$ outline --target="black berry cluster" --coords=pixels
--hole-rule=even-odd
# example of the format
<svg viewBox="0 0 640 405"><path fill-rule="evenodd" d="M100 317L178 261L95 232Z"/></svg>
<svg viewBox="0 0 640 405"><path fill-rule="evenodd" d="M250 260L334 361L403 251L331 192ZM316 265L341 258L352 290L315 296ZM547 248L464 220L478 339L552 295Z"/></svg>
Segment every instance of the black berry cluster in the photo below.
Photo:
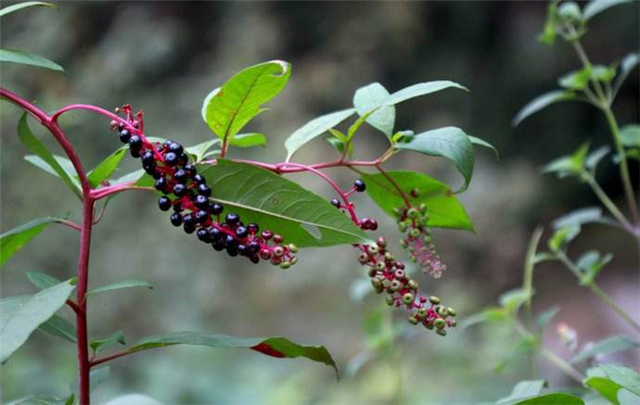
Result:
<svg viewBox="0 0 640 405"><path fill-rule="evenodd" d="M374 231L378 229L378 224L376 220L371 218L362 218L358 224L363 230L370 230ZM362 192L366 190L366 184L362 179L358 179L354 181L353 189L349 193L353 192ZM350 207L345 207L336 197L329 202L333 205L340 210L344 212L344 210L349 208L353 208L352 203Z"/></svg>
<svg viewBox="0 0 640 405"><path fill-rule="evenodd" d="M426 297L419 292L418 285L405 271L405 264L397 259L388 251L385 239L380 237L374 245L358 245L361 252L358 259L361 264L369 266L369 275L372 285L377 293L386 293L386 300L389 306L404 307L412 313L407 320L413 324L421 324L429 330L435 330L437 334L443 336L447 334L446 327L456 327L456 311L452 308L443 306L439 298L434 296Z"/></svg>
<svg viewBox="0 0 640 405"><path fill-rule="evenodd" d="M210 244L215 251L225 251L231 256L244 256L254 263L266 260L285 269L296 263L297 259L294 255L298 248L293 244L284 244L283 237L268 230L260 230L258 225L254 223L244 224L237 213L225 212L223 205L213 202L210 198L212 191L204 177L198 174L183 146L176 142L167 140L163 143L152 143L142 134L142 116L139 112L134 119L129 105L122 108L127 118L125 123L112 122L112 128L118 131L120 141L128 145L132 157L141 159L143 170L155 179L155 188L164 195L158 199L158 206L163 211L171 211L170 220L175 227L182 227L187 234L195 234L200 241Z"/></svg>

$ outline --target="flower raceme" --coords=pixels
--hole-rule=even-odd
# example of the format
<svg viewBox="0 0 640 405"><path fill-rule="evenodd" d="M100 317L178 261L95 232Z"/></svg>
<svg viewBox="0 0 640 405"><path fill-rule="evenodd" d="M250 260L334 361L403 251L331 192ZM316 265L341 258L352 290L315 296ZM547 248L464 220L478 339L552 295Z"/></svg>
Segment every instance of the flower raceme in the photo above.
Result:
<svg viewBox="0 0 640 405"><path fill-rule="evenodd" d="M244 224L238 214L226 211L224 206L211 200L212 191L208 186L205 178L198 174L183 146L176 142L167 140L163 143L150 142L143 133L142 112L132 116L130 105L126 105L118 112L124 112L127 124L112 122L112 129L117 130L121 142L128 144L132 157L141 159L144 171L155 179L155 188L164 194L158 201L159 208L163 211L173 211L169 219L175 227L182 227L187 234L195 233L200 241L210 244L215 251L225 251L231 256L246 256L253 264L265 260L286 269L296 263L297 259L294 255L298 248L293 244L285 244L283 237L268 230L260 230L259 225L254 223Z"/></svg>

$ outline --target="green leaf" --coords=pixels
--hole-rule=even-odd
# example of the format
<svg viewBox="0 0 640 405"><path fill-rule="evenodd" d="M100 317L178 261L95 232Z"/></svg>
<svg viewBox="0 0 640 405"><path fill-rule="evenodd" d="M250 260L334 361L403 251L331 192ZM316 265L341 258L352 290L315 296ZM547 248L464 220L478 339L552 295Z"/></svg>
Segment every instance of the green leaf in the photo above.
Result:
<svg viewBox="0 0 640 405"><path fill-rule="evenodd" d="M592 70L591 75L595 80L605 83L611 82L616 75L616 67L614 64L613 66L595 65Z"/></svg>
<svg viewBox="0 0 640 405"><path fill-rule="evenodd" d="M603 146L588 154L585 161L585 167L593 173L595 173L596 168L599 163L605 156L609 154L610 150L609 146Z"/></svg>
<svg viewBox="0 0 640 405"><path fill-rule="evenodd" d="M580 398L576 396L570 394L564 393L550 393L548 394L542 395L531 398L525 399L519 402L516 402L516 405L584 405L584 401Z"/></svg>
<svg viewBox="0 0 640 405"><path fill-rule="evenodd" d="M549 386L545 380L529 380L527 381L522 381L516 384L512 391L510 395L501 399L496 402L496 405L502 405L513 404L522 399L533 396L539 395L543 388Z"/></svg>
<svg viewBox="0 0 640 405"><path fill-rule="evenodd" d="M81 199L81 194L76 181L74 181L58 162L45 146L31 131L28 125L26 113L21 118L18 125L18 132L20 140L34 153L48 164L74 193Z"/></svg>
<svg viewBox="0 0 640 405"><path fill-rule="evenodd" d="M64 304L75 287L73 279L41 291L34 295L5 298L0 301L0 340L3 344L0 348L0 363L5 363L8 359L18 348L24 344L32 332L54 315Z"/></svg>
<svg viewBox="0 0 640 405"><path fill-rule="evenodd" d="M543 173L556 173L559 178L562 178L572 176L580 176L585 169L587 155L589 148L589 144L585 143L575 152L571 155L558 158L547 164L542 169Z"/></svg>
<svg viewBox="0 0 640 405"><path fill-rule="evenodd" d="M286 242L294 243L300 247L321 246L369 242L364 232L347 217L330 204L327 200L304 189L297 184L268 171L251 165L218 159L216 165L200 166L198 170L205 177L213 192L212 198L225 206L226 212L237 212L245 223L254 222L258 224L264 229L269 229L284 236Z"/></svg>
<svg viewBox="0 0 640 405"><path fill-rule="evenodd" d="M390 95L388 99L384 103L384 105L394 105L407 100L440 91L449 88L457 88L466 91L470 91L465 87L455 82L444 80L434 81L415 84L400 90Z"/></svg>
<svg viewBox="0 0 640 405"><path fill-rule="evenodd" d="M290 135L285 142L285 146L287 150L287 156L286 161L290 161L291 158L296 151L305 144L328 131L336 126L354 114L356 110L352 108L335 112L313 119Z"/></svg>
<svg viewBox="0 0 640 405"><path fill-rule="evenodd" d="M202 111L204 119L212 131L222 139L232 141L235 135L253 118L264 110L261 106L269 101L282 91L286 85L291 74L291 68L288 63L281 61L270 61L247 68L236 74L219 88L213 91L205 100Z"/></svg>
<svg viewBox="0 0 640 405"><path fill-rule="evenodd" d="M11 13L30 7L38 6L56 8L57 10L58 6L57 5L50 3L38 1L27 1L29 2L24 2L11 5L0 9L0 17L4 16Z"/></svg>
<svg viewBox="0 0 640 405"><path fill-rule="evenodd" d="M619 391L622 387L607 378L601 377L590 377L584 380L584 385L599 393L603 397L610 402L615 405L621 405L617 399L617 395Z"/></svg>
<svg viewBox="0 0 640 405"><path fill-rule="evenodd" d="M601 207L587 207L581 209L575 210L557 219L553 223L553 228L558 229L575 226L579 226L590 223L601 223L603 216Z"/></svg>
<svg viewBox="0 0 640 405"><path fill-rule="evenodd" d="M81 188L80 184L75 173L75 170L70 160L66 158L56 155L52 155L53 157L64 171L65 171L77 189L80 190ZM45 161L36 155L25 155L24 159L36 167L55 177L60 178L60 177L54 168L53 168Z"/></svg>
<svg viewBox="0 0 640 405"><path fill-rule="evenodd" d="M490 149L494 152L496 160L499 159L499 153L497 149L494 146L487 142L479 138L472 136L469 135L468 137L472 144L485 147L486 148Z"/></svg>
<svg viewBox="0 0 640 405"><path fill-rule="evenodd" d="M326 139L327 142L335 148L338 152L342 154L344 150L345 146L345 142L335 137L331 137ZM353 149L354 151L353 144L349 142L349 147L347 153L350 158L353 154Z"/></svg>
<svg viewBox="0 0 640 405"><path fill-rule="evenodd" d="M549 323L558 313L560 311L560 307L554 306L542 312L537 318L535 325L537 330L541 333Z"/></svg>
<svg viewBox="0 0 640 405"><path fill-rule="evenodd" d="M605 355L620 352L640 346L640 341L631 337L622 335L615 335L617 336L612 336L597 342L590 346L584 348L581 352L571 359L571 363L577 363L599 355Z"/></svg>
<svg viewBox="0 0 640 405"><path fill-rule="evenodd" d="M595 278L604 267L608 263L612 260L613 256L612 254L601 256L599 252L592 250L582 255L575 264L582 270L583 274L580 280L580 285L591 285Z"/></svg>
<svg viewBox="0 0 640 405"><path fill-rule="evenodd" d="M110 178L110 177L115 171L129 148L123 147L125 148L120 148L110 155L87 174L88 181L93 188L97 187L104 181Z"/></svg>
<svg viewBox="0 0 640 405"><path fill-rule="evenodd" d="M133 393L135 394L127 394L110 400L103 405L123 405L127 404L146 405L161 405L161 403L154 399L148 396L141 394Z"/></svg>
<svg viewBox="0 0 640 405"><path fill-rule="evenodd" d="M153 289L153 287L148 283L144 281L133 279L126 279L113 283L96 288L91 290L86 293L87 296L98 293L115 290L126 288L142 287L143 288Z"/></svg>
<svg viewBox="0 0 640 405"><path fill-rule="evenodd" d="M0 234L0 266L4 265L9 259L35 237L39 234L50 224L62 221L62 219L53 217L46 217L33 220L27 223L13 229Z"/></svg>
<svg viewBox="0 0 640 405"><path fill-rule="evenodd" d="M214 146L220 144L220 139L214 139L212 140L206 141L190 147L184 148L185 152L192 156L195 162L199 162L206 158L206 157L210 155L209 150Z"/></svg>
<svg viewBox="0 0 640 405"><path fill-rule="evenodd" d="M622 405L640 405L640 396L634 394L627 390L623 388L617 391L617 398L618 402Z"/></svg>
<svg viewBox="0 0 640 405"><path fill-rule="evenodd" d="M463 176L465 181L463 185L456 193L464 191L468 186L472 176L475 159L473 147L468 135L458 128L452 127L446 127L424 132L416 135L408 143L399 143L393 146L398 149L405 149L414 151L431 156L444 157L452 161Z"/></svg>
<svg viewBox="0 0 640 405"><path fill-rule="evenodd" d="M640 375L635 371L629 368L611 364L603 364L596 367L596 368L603 372L605 377L609 378L612 381L636 395L640 396Z"/></svg>
<svg viewBox="0 0 640 405"><path fill-rule="evenodd" d="M52 287L62 282L56 278L40 272L32 271L28 271L26 275L29 281L34 285L40 289L44 289Z"/></svg>
<svg viewBox="0 0 640 405"><path fill-rule="evenodd" d="M32 53L16 50L0 49L0 62L6 62L43 68L64 73L63 67L52 61L39 55Z"/></svg>
<svg viewBox="0 0 640 405"><path fill-rule="evenodd" d="M512 123L514 127L519 125L523 120L547 107L552 104L559 102L573 100L576 98L576 94L572 91L558 90L545 93L537 97L523 107L517 114Z"/></svg>
<svg viewBox="0 0 640 405"><path fill-rule="evenodd" d="M118 331L101 340L93 340L89 342L89 346L90 346L95 355L97 355L104 350L118 343L122 345L126 345L124 333L122 331Z"/></svg>
<svg viewBox="0 0 640 405"><path fill-rule="evenodd" d="M578 225L574 225L570 226L567 226L556 230L548 242L548 246L552 252L556 252L565 247L577 236L578 236L582 228Z"/></svg>
<svg viewBox="0 0 640 405"><path fill-rule="evenodd" d="M429 216L428 226L438 228L462 229L474 232L473 223L462 205L447 185L426 175L409 171L395 171L386 173L399 187L408 198L412 206L419 206L424 203L427 207ZM393 209L404 206L404 201L398 192L386 177L381 174L366 174L361 176L367 185L366 191L374 202L386 213L395 219ZM414 189L419 192L413 195Z"/></svg>
<svg viewBox="0 0 640 405"><path fill-rule="evenodd" d="M246 338L197 332L179 332L168 334L151 336L138 341L126 350L131 353L149 349L182 344L206 346L216 348L242 348L251 349L272 357L281 358L292 358L303 357L333 367L338 377L339 373L336 365L328 350L323 346L304 346L293 342L283 337L255 338Z"/></svg>
<svg viewBox="0 0 640 405"><path fill-rule="evenodd" d="M7 403L7 405L60 405L61 400L57 397L49 395L29 395L31 396L24 397Z"/></svg>
<svg viewBox="0 0 640 405"><path fill-rule="evenodd" d="M508 364L518 359L524 355L533 352L538 347L539 343L535 338L527 337L519 340L519 341L509 352L507 356L502 359L494 366L494 370L499 373L504 371Z"/></svg>
<svg viewBox="0 0 640 405"><path fill-rule="evenodd" d="M592 73L592 70L588 68L584 68L579 70L569 73L560 78L558 82L560 86L570 90L581 90L585 89L588 85L590 81Z"/></svg>
<svg viewBox="0 0 640 405"><path fill-rule="evenodd" d="M265 135L260 133L248 133L244 134L239 134L234 137L230 143L231 145L243 148L247 148L257 146L265 146L267 142Z"/></svg>
<svg viewBox="0 0 640 405"><path fill-rule="evenodd" d="M473 315L464 319L460 324L461 330L477 324L491 322L501 322L507 320L508 316L506 312L503 308L495 307L491 307L486 309L479 313Z"/></svg>
<svg viewBox="0 0 640 405"><path fill-rule="evenodd" d="M144 169L139 169L124 175L118 178L113 180L111 183L113 185L120 184L128 182L135 182L141 179L145 174L145 173Z"/></svg>
<svg viewBox="0 0 640 405"><path fill-rule="evenodd" d="M590 0L584 8L583 13L584 20L587 21L599 14L613 7L624 4L631 3L633 2L630 0Z"/></svg>
<svg viewBox="0 0 640 405"><path fill-rule="evenodd" d="M72 343L77 343L76 333L76 329L74 325L65 319L54 314L51 318L44 323L40 325L38 329L44 332L68 341Z"/></svg>
<svg viewBox="0 0 640 405"><path fill-rule="evenodd" d="M371 115L366 118L366 122L387 135L391 139L395 122L395 107L392 105L384 105L385 101L389 98L390 94L380 83L373 83L357 90L354 96L353 103L359 115L362 116L376 109Z"/></svg>
<svg viewBox="0 0 640 405"><path fill-rule="evenodd" d="M558 6L559 0L554 1L550 1L548 7L547 16L544 27L542 33L538 35L538 41L551 47L555 42L557 34L556 29L558 10Z"/></svg>
<svg viewBox="0 0 640 405"><path fill-rule="evenodd" d="M623 145L630 148L636 148L640 147L640 125L634 124L626 125L620 129L620 134L621 140Z"/></svg>
<svg viewBox="0 0 640 405"><path fill-rule="evenodd" d="M521 288L507 291L499 297L499 302L501 306L509 313L515 313L519 308L523 304L535 293L533 292Z"/></svg>
<svg viewBox="0 0 640 405"><path fill-rule="evenodd" d="M626 56L622 59L619 72L615 80L613 87L613 94L616 95L620 89L625 80L630 73L640 62L640 54L636 53L631 53Z"/></svg>

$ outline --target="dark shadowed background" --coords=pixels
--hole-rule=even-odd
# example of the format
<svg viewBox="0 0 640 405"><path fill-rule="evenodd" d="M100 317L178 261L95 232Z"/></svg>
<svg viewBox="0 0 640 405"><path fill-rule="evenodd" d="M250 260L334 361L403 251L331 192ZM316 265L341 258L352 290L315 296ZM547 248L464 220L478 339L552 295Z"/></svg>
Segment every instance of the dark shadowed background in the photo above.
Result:
<svg viewBox="0 0 640 405"><path fill-rule="evenodd" d="M293 63L293 74L288 86L247 129L268 135L268 147L233 151L233 156L275 162L285 159L284 138L313 117L350 106L355 89L377 80L392 92L416 82L445 79L466 85L472 92L446 91L398 105L397 129L421 130L452 125L492 142L502 154L497 162L487 150L477 150L477 164L470 189L460 196L476 224L477 234L436 230L435 240L449 269L440 281L419 277L425 291L444 297L464 317L495 303L499 294L520 285L525 246L536 223L545 225L569 210L598 204L585 185L540 174L542 164L576 149L586 140L597 146L610 142L606 123L596 110L584 104L558 104L513 128L510 122L521 106L537 95L556 87L556 78L580 64L568 45L559 43L552 49L535 41L545 19L546 2L61 2L59 10L29 9L2 19L1 47L29 50L64 65L66 75L3 63L1 85L32 100L47 111L80 101L110 108L127 103L145 111L146 133L192 145L213 137L199 115L203 97L241 68L277 58ZM381 304L381 297L370 295L360 302L350 298L351 284L365 275L350 246L301 251L299 265L286 272L266 264L253 266L217 253L174 229L148 193L128 193L111 202L104 219L94 232L90 284L99 285L125 278L142 278L155 286L155 290L124 290L94 297L90 304L91 336L103 337L121 328L131 342L149 334L181 330L199 330L247 336L283 335L300 342L326 345L343 367L365 347L364 318ZM176 347L138 354L111 363L111 377L94 392L97 404L126 392L143 392L165 403L306 403L397 403L399 390L408 403L464 403L493 400L507 394L514 383L530 376L526 361L517 359L500 374L493 369L516 342L506 328L453 330L446 339L426 332L402 343L402 357L371 360L356 374L336 383L331 369L301 360L281 361L247 351ZM22 160L27 151L19 142L15 130L20 111L4 101L1 105L1 219L3 231L37 217L49 215L79 217L79 203L62 183ZM560 321L577 330L580 344L627 329L562 267L543 264L537 268L535 311L557 304L563 308L546 334L547 343L562 356L569 356L554 330ZM2 368L2 403L30 393L64 394L75 375L74 346L39 333ZM43 271L65 279L75 274L78 235L68 228L50 227L6 265L1 275L3 297L34 292L24 276L27 270ZM600 278L603 288L638 318L638 256L632 242L617 230L589 225L569 251L573 257L593 247L616 256ZM584 41L593 62L607 64L639 48L639 3L618 7L595 18ZM92 166L120 146L103 118L87 113L73 113L62 121L87 166ZM462 182L452 165L443 160L408 154L388 166L422 171L456 186ZM638 74L636 69L613 105L621 124L639 122ZM387 145L382 135L369 127L358 136L357 156L376 157ZM296 156L302 162L330 160L334 153L329 145L318 139ZM622 196L614 165L603 163L598 179L617 202ZM395 224L363 197L356 201L382 223L380 233L395 239ZM539 367L556 389L571 382L541 360ZM330 199L328 187L306 175L294 178ZM333 171L344 187L354 180L351 173ZM127 157L121 173L137 168ZM616 359L637 367L637 357ZM637 185L638 164L630 166ZM398 369L404 382L398 388Z"/></svg>

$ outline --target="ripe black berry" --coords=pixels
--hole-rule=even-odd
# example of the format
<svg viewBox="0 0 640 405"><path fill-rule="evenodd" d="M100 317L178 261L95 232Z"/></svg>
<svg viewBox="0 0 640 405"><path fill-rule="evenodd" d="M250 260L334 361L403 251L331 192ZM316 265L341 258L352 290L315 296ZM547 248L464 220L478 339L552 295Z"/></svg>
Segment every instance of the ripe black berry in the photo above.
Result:
<svg viewBox="0 0 640 405"><path fill-rule="evenodd" d="M247 253L251 255L253 255L259 252L260 250L260 244L256 241L251 241L247 246Z"/></svg>
<svg viewBox="0 0 640 405"><path fill-rule="evenodd" d="M178 202L173 205L173 210L176 212L181 212L185 209L182 207L182 203Z"/></svg>
<svg viewBox="0 0 640 405"><path fill-rule="evenodd" d="M143 145L142 141L140 137L136 135L134 135L129 137L128 143L131 150L132 151L140 151Z"/></svg>
<svg viewBox="0 0 640 405"><path fill-rule="evenodd" d="M151 151L146 151L142 156L141 160L144 166L145 165L151 165L151 164L155 165L155 157L153 152Z"/></svg>
<svg viewBox="0 0 640 405"><path fill-rule="evenodd" d="M335 206L335 207L339 209L340 207L341 209L341 204L339 200L335 198L331 200L330 203Z"/></svg>
<svg viewBox="0 0 640 405"><path fill-rule="evenodd" d="M195 225L185 223L183 226L184 231L188 234L190 234L194 232L196 228Z"/></svg>
<svg viewBox="0 0 640 405"><path fill-rule="evenodd" d="M239 226L236 230L235 232L238 238L242 238L246 237L248 233L247 228L243 227L244 226Z"/></svg>
<svg viewBox="0 0 640 405"><path fill-rule="evenodd" d="M179 154L178 157L178 164L182 165L186 165L188 162L189 158L187 154L183 152L184 153Z"/></svg>
<svg viewBox="0 0 640 405"><path fill-rule="evenodd" d="M197 222L202 224L206 222L209 217L209 213L205 210L198 210L195 215L195 218Z"/></svg>
<svg viewBox="0 0 640 405"><path fill-rule="evenodd" d="M211 241L215 243L217 241L221 239L223 239L223 232L218 229L214 227L212 228L211 228L209 232L211 240Z"/></svg>
<svg viewBox="0 0 640 405"><path fill-rule="evenodd" d="M174 178L178 183L185 184L188 178L187 173L184 169L180 169L176 171L174 175Z"/></svg>
<svg viewBox="0 0 640 405"><path fill-rule="evenodd" d="M195 197L194 201L194 205L199 208L204 209L208 207L209 206L209 202L208 198L202 195L199 195Z"/></svg>
<svg viewBox="0 0 640 405"><path fill-rule="evenodd" d="M128 143L131 137L131 135L129 131L125 129L124 129L119 132L119 138L122 143Z"/></svg>
<svg viewBox="0 0 640 405"><path fill-rule="evenodd" d="M183 216L183 223L186 225L191 225L195 226L196 221L195 220L194 216L191 214L187 214Z"/></svg>
<svg viewBox="0 0 640 405"><path fill-rule="evenodd" d="M234 225L238 223L239 219L240 219L238 215L234 213L230 213L226 215L226 220L230 225Z"/></svg>
<svg viewBox="0 0 640 405"><path fill-rule="evenodd" d="M167 211L171 208L172 204L171 200L167 197L165 196L163 196L159 198L158 203L159 208L163 211Z"/></svg>
<svg viewBox="0 0 640 405"><path fill-rule="evenodd" d="M248 229L249 233L254 234L258 232L259 228L259 226L258 225L254 223L251 223L247 225L247 231Z"/></svg>
<svg viewBox="0 0 640 405"><path fill-rule="evenodd" d="M211 241L210 236L208 230L204 228L199 228L196 234L197 234L198 239L206 243L208 243Z"/></svg>
<svg viewBox="0 0 640 405"><path fill-rule="evenodd" d="M247 249L246 245L243 244L239 244L237 248L239 254L243 256L247 253L246 250Z"/></svg>
<svg viewBox="0 0 640 405"><path fill-rule="evenodd" d="M215 249L217 251L221 251L225 249L226 248L225 239L223 238L219 238L212 243L213 249Z"/></svg>
<svg viewBox="0 0 640 405"><path fill-rule="evenodd" d="M173 194L174 194L179 197L180 197L186 194L187 188L184 184L175 184L173 187Z"/></svg>
<svg viewBox="0 0 640 405"><path fill-rule="evenodd" d="M176 142L173 142L169 144L168 148L170 152L174 152L176 155L180 155L183 151L183 146Z"/></svg>
<svg viewBox="0 0 640 405"><path fill-rule="evenodd" d="M195 173L195 169L193 165L189 164L188 164L184 166L183 171L184 169L186 173L188 178L189 178L193 177Z"/></svg>
<svg viewBox="0 0 640 405"><path fill-rule="evenodd" d="M207 197L211 196L211 189L205 184L199 184L198 187L198 192L199 194Z"/></svg>
<svg viewBox="0 0 640 405"><path fill-rule="evenodd" d="M364 181L360 179L356 179L354 183L354 186L357 192L361 192L365 191L366 187L366 185Z"/></svg>
<svg viewBox="0 0 640 405"><path fill-rule="evenodd" d="M165 193L167 192L168 183L164 177L160 177L162 178L157 179L154 186L157 190L162 192Z"/></svg>
<svg viewBox="0 0 640 405"><path fill-rule="evenodd" d="M164 162L169 166L176 166L178 163L178 155L172 152L168 152L164 157Z"/></svg>
<svg viewBox="0 0 640 405"><path fill-rule="evenodd" d="M156 169L156 163L154 162L149 163L151 164L144 164L143 167L144 171L150 175L153 176L155 176L157 172Z"/></svg>
<svg viewBox="0 0 640 405"><path fill-rule="evenodd" d="M193 177L193 180L198 184L206 184L206 179L200 175L199 174L195 174Z"/></svg>
<svg viewBox="0 0 640 405"><path fill-rule="evenodd" d="M177 212L173 212L175 213L172 213L170 219L172 224L177 227L181 225L183 221L182 218L181 214Z"/></svg>
<svg viewBox="0 0 640 405"><path fill-rule="evenodd" d="M213 215L220 215L223 211L224 208L223 205L216 203L214 203L211 208L211 211Z"/></svg>

